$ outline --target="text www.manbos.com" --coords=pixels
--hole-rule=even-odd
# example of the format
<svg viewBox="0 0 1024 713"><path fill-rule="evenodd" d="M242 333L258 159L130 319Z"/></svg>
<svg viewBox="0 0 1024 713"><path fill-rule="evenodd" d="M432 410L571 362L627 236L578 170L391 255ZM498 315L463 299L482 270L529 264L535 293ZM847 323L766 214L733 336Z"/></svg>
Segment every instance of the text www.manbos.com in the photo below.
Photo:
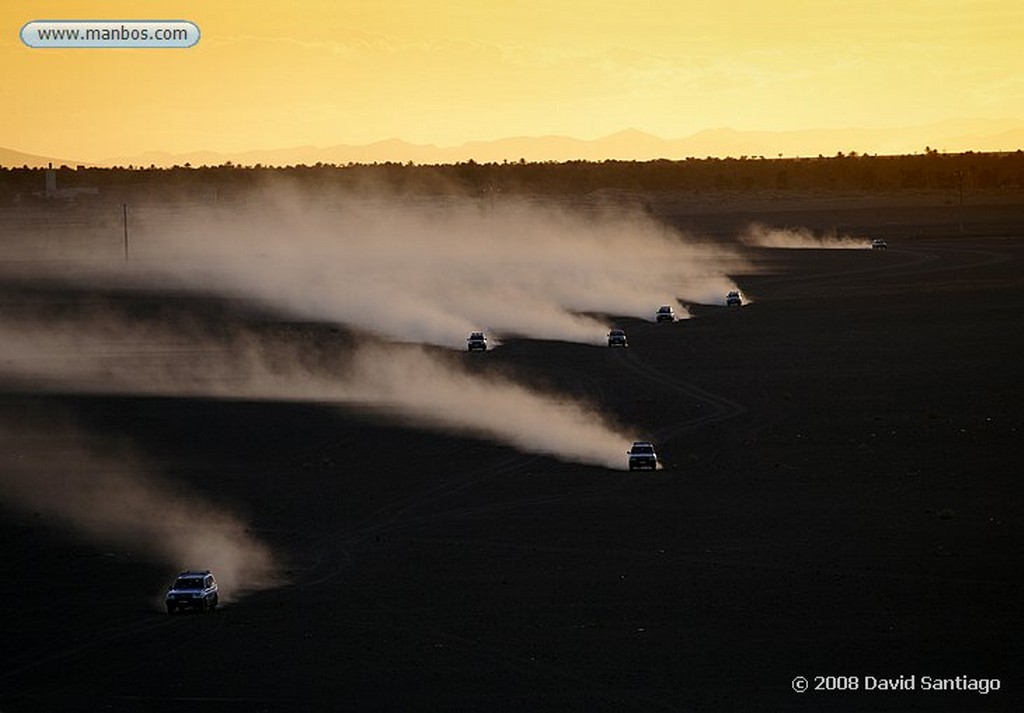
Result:
<svg viewBox="0 0 1024 713"><path fill-rule="evenodd" d="M193 22L183 21L39 21L28 22L22 29L21 36L24 43L30 47L78 48L155 47L191 47L199 41L199 29Z"/></svg>
<svg viewBox="0 0 1024 713"><path fill-rule="evenodd" d="M51 27L37 29L37 35L40 40L48 40L123 41L155 40L174 41L181 41L188 37L187 30L175 28L156 28L151 32L146 28L131 28L123 25L117 28L90 28L83 31L78 28Z"/></svg>

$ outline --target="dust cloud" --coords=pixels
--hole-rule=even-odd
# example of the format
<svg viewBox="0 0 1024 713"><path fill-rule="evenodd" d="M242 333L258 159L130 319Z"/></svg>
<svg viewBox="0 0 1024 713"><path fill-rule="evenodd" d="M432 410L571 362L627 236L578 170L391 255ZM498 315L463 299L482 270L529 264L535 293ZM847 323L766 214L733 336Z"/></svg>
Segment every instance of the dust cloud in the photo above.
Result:
<svg viewBox="0 0 1024 713"><path fill-rule="evenodd" d="M0 278L86 295L116 292L129 302L135 292L151 302L157 294L210 296L275 315L284 322L338 323L366 335L346 354L324 354L306 342L271 339L242 320L212 325L180 316L147 320L89 302L46 312L47 294L35 295L40 304L14 305L0 315L0 378L33 388L86 392L361 403L429 428L477 435L527 451L612 468L624 468L624 445L635 438L631 430L608 423L598 410L556 394L538 393L507 378L470 372L450 349L463 350L470 331L487 330L494 346L504 337L521 336L605 345L611 317L629 316L653 321L658 305L672 305L680 319L689 317L685 302L718 304L735 285L728 273L750 268L735 252L690 240L637 209L610 207L577 209L508 197L499 199L323 196L317 199L280 185L222 204L145 205L132 211L130 257L87 250L87 241L76 239L73 250L47 255L37 250L29 259L0 261Z"/></svg>
<svg viewBox="0 0 1024 713"><path fill-rule="evenodd" d="M778 229L755 223L751 225L738 237L743 244L753 247L796 249L870 249L870 239L860 238L832 233L817 236L808 228L792 228Z"/></svg>
<svg viewBox="0 0 1024 713"><path fill-rule="evenodd" d="M65 414L45 413L22 406L16 416L6 407L0 417L0 503L52 517L98 542L140 550L165 562L172 574L185 569L211 569L220 583L222 601L231 602L246 593L279 585L278 567L269 548L246 532L244 523L234 515L169 482L161 480L131 447L82 428Z"/></svg>
<svg viewBox="0 0 1024 713"><path fill-rule="evenodd" d="M5 242L0 260L0 280L6 289L0 317L0 380L8 391L147 395L316 402L367 411L434 430L466 434L568 461L625 470L625 448L639 436L583 401L526 387L503 375L467 368L462 352L468 332L485 329L496 345L504 335L604 344L610 315L653 320L658 305L671 304L680 318L689 317L684 302L717 303L734 285L727 273L748 268L734 253L693 243L641 213L614 209L579 212L517 200L418 202L399 198L315 200L278 188L229 206L153 206L132 210L130 261L106 248L99 252L78 226L52 227L41 241L30 229ZM279 583L274 555L233 514L158 476L132 448L56 414L16 415L0 407L0 503L56 517L92 539L144 550L176 569L209 568L217 574L226 600ZM283 323L328 322L356 330L357 340L333 342L270 332L244 316L249 308L268 311ZM228 319L211 318L206 309L151 310L160 297L186 294L197 304L211 295L244 308Z"/></svg>
<svg viewBox="0 0 1024 713"><path fill-rule="evenodd" d="M344 398L373 403L419 422L436 427L480 436L508 444L522 451L550 455L560 459L618 469L625 468L625 448L637 435L609 421L594 408L558 395L539 393L502 378L477 376L456 368L450 359L416 346L397 350L387 344L360 349L347 375Z"/></svg>
<svg viewBox="0 0 1024 713"><path fill-rule="evenodd" d="M747 269L739 257L720 248L694 243L638 210L604 209L585 211L509 199L486 202L452 198L436 203L403 200L338 198L314 201L298 193L280 188L257 194L239 205L224 207L193 205L173 211L135 211L130 263L126 269L90 268L94 277L118 284L162 284L252 301L299 319L339 322L394 340L462 348L470 331L483 330L496 337L517 336L601 344L609 328L607 315L652 320L659 305L673 305L679 318L689 317L686 302L717 304L735 285L727 273Z"/></svg>
<svg viewBox="0 0 1024 713"><path fill-rule="evenodd" d="M359 406L413 422L419 426L487 438L527 452L547 454L565 460L617 468L624 468L624 445L635 439L633 433L611 424L594 408L556 394L535 392L502 376L468 371L459 355L418 345L386 343L367 338L343 352L331 353L331 348L262 334L242 324L225 325L215 332L186 321L174 324L129 320L114 312L84 309L70 318L0 319L0 377L23 388L70 392L318 402Z"/></svg>

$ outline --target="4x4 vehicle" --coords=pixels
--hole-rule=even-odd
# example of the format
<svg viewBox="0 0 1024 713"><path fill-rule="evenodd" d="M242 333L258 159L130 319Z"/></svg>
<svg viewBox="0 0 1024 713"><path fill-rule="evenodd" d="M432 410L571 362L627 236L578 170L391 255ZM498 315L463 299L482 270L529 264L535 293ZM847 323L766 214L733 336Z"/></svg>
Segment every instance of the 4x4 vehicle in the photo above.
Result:
<svg viewBox="0 0 1024 713"><path fill-rule="evenodd" d="M621 329L612 329L608 335L608 347L628 347L628 341L625 332Z"/></svg>
<svg viewBox="0 0 1024 713"><path fill-rule="evenodd" d="M165 599L166 607L169 614L186 609L194 609L201 612L212 611L219 604L218 586L214 577L209 570L203 571L186 571L179 574L167 593Z"/></svg>
<svg viewBox="0 0 1024 713"><path fill-rule="evenodd" d="M658 463L658 458L652 443L639 441L633 443L631 449L627 452L629 470L645 469L656 470Z"/></svg>
<svg viewBox="0 0 1024 713"><path fill-rule="evenodd" d="M487 351L487 342L485 334L482 332L472 332L467 340L467 351L471 352L474 351Z"/></svg>
<svg viewBox="0 0 1024 713"><path fill-rule="evenodd" d="M871 242L871 250L882 250L887 249L888 245L886 240L882 239L873 239Z"/></svg>
<svg viewBox="0 0 1024 713"><path fill-rule="evenodd" d="M675 322L675 317L674 312L672 307L668 305L660 306L656 313L656 322Z"/></svg>
<svg viewBox="0 0 1024 713"><path fill-rule="evenodd" d="M742 306L742 297L738 291L730 291L727 295L725 300L726 306L730 307L735 306Z"/></svg>

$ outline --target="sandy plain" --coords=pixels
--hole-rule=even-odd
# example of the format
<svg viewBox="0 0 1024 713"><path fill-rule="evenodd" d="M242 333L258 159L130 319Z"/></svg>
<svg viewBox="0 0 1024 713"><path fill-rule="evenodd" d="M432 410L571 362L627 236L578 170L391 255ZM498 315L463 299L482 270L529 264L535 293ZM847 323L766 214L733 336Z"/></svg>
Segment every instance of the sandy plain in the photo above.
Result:
<svg viewBox="0 0 1024 713"><path fill-rule="evenodd" d="M666 467L660 471L631 473L569 463L468 437L444 435L322 404L61 393L8 380L0 396L4 417L53 408L142 445L167 479L244 514L247 528L281 555L288 583L244 597L208 616L166 616L155 603L168 582L168 567L140 550L85 541L42 511L0 510L0 536L6 579L0 652L0 711L21 711L752 710L1017 710L1024 700L1020 670L1021 415L1024 288L1024 214L1019 203L968 206L962 233L957 208L946 201L788 200L782 205L725 199L699 212L682 199L650 197L651 213L679 228L723 236L751 220L888 238L888 251L747 249L759 273L733 276L755 302L738 310L695 304L693 319L669 325L622 319L632 342L628 352L550 341L513 340L485 356L493 366L525 371L652 433ZM924 677L1000 680L1000 690L988 693L922 690ZM3 288L3 308L82 298L9 284ZM192 299L177 307L217 322L241 319L218 302ZM914 677L915 690L868 691L869 678ZM330 325L304 325L298 338L329 345L339 338ZM858 690L814 691L817 676L856 678ZM795 693L792 681L802 675L813 690Z"/></svg>

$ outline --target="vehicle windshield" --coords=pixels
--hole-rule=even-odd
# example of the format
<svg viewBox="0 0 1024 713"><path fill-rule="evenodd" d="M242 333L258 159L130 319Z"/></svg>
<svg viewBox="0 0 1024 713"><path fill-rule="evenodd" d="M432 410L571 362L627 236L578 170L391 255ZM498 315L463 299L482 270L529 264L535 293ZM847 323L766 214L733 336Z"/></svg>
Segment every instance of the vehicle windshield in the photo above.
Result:
<svg viewBox="0 0 1024 713"><path fill-rule="evenodd" d="M642 455L653 454L654 452L653 446L649 445L634 445L631 452L634 454L640 454Z"/></svg>
<svg viewBox="0 0 1024 713"><path fill-rule="evenodd" d="M671 313L672 309L673 308L666 306L664 306L659 308L659 313Z"/></svg>
<svg viewBox="0 0 1024 713"><path fill-rule="evenodd" d="M173 588L182 590L197 589L204 589L202 578L189 577L191 578L180 578L176 580Z"/></svg>

